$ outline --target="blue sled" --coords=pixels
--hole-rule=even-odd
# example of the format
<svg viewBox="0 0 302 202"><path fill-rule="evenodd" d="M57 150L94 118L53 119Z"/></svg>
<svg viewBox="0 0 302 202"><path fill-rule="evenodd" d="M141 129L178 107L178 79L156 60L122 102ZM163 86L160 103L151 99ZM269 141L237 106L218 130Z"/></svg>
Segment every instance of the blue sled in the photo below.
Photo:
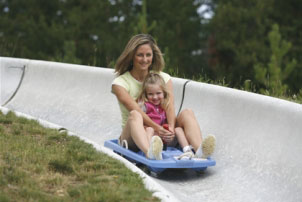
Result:
<svg viewBox="0 0 302 202"><path fill-rule="evenodd" d="M186 168L195 170L196 171L202 171L207 169L207 167L216 165L216 161L210 158L206 159L183 159L179 160L173 157L183 154L183 152L177 148L171 147L167 147L167 149L162 151L163 160L153 160L147 159L142 151L136 152L127 149L120 146L117 139L105 141L104 146L110 148L115 152L123 156L130 161L136 163L145 165L152 172L158 174L167 169L173 168L173 169L177 168L182 169Z"/></svg>

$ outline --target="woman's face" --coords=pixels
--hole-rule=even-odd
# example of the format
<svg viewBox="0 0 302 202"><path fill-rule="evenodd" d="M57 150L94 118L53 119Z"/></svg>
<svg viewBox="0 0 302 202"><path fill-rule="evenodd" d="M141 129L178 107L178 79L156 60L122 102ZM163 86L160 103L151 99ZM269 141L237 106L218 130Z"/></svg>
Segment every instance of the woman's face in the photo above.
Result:
<svg viewBox="0 0 302 202"><path fill-rule="evenodd" d="M138 70L145 70L147 71L150 66L151 66L153 58L153 53L152 49L149 44L146 44L139 46L136 51L133 60L133 69Z"/></svg>

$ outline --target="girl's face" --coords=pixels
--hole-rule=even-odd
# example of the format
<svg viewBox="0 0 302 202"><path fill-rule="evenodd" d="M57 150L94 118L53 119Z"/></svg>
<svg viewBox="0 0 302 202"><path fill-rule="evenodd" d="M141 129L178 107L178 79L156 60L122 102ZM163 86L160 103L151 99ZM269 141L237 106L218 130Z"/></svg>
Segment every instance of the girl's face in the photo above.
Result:
<svg viewBox="0 0 302 202"><path fill-rule="evenodd" d="M164 93L161 87L159 86L161 85L155 84L150 84L146 86L146 93L148 101L155 105L160 105L162 102L164 98Z"/></svg>
<svg viewBox="0 0 302 202"><path fill-rule="evenodd" d="M148 68L151 66L153 58L153 52L149 44L145 44L140 46L139 46L136 51L133 60L133 68L137 70L147 70L148 72Z"/></svg>

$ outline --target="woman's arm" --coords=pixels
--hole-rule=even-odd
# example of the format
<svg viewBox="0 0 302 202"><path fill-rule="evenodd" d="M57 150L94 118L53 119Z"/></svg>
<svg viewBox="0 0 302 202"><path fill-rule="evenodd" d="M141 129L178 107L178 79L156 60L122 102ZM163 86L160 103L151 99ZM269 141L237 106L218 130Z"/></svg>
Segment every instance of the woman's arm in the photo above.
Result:
<svg viewBox="0 0 302 202"><path fill-rule="evenodd" d="M144 125L152 127L155 130L160 130L161 126L152 121L142 110L139 106L138 104L129 94L124 88L118 85L114 85L113 83L112 87L112 91L116 96L119 101L130 111L135 110L141 113L142 117L143 117Z"/></svg>
<svg viewBox="0 0 302 202"><path fill-rule="evenodd" d="M174 98L173 89L173 85L171 79L167 82L166 86L167 84L167 89L170 95L170 99L167 110L166 109L166 114L169 127L169 129L173 131L174 133L175 124L176 120L174 104Z"/></svg>

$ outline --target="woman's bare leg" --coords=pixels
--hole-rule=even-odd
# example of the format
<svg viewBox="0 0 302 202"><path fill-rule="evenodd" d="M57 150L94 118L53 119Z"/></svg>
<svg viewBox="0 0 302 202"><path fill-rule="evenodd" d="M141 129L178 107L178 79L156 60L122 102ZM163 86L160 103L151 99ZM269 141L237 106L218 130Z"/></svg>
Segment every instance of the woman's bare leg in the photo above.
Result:
<svg viewBox="0 0 302 202"><path fill-rule="evenodd" d="M155 132L153 128L151 127L146 127L145 129L149 142L151 142L152 135L153 137L155 134Z"/></svg>
<svg viewBox="0 0 302 202"><path fill-rule="evenodd" d="M143 125L143 119L140 113L134 110L132 111L131 111L129 115L128 120L124 128L120 137L121 140L127 140L129 148L133 149L137 147L146 154L147 154L150 144L150 139Z"/></svg>
<svg viewBox="0 0 302 202"><path fill-rule="evenodd" d="M193 148L195 152L196 152L199 146L201 145L202 141L202 136L200 128L193 111L190 109L185 109L178 115L177 120L177 126L182 127L184 130L185 136L189 144L192 145Z"/></svg>

